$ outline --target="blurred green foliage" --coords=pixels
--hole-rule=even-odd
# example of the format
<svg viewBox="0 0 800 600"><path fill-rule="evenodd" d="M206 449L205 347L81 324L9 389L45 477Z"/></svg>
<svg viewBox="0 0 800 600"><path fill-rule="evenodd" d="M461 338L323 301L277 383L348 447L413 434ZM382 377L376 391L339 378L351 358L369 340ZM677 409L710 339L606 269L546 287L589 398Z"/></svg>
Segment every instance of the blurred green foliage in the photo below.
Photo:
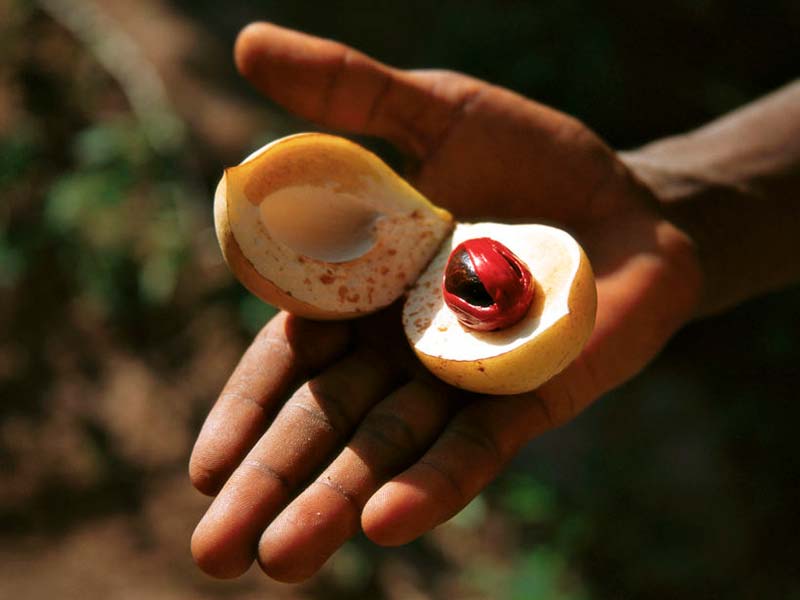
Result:
<svg viewBox="0 0 800 600"><path fill-rule="evenodd" d="M120 281L131 271L136 271L136 298L143 303L162 304L171 299L186 256L192 230L191 220L196 217L189 202L185 183L160 164L170 159L153 154L135 123L129 121L95 125L77 133L73 143L74 168L53 181L47 194L43 214L44 224L60 246L59 261L76 267L79 286L116 314L127 309L126 304L137 299L120 296L120 291L133 287Z"/></svg>

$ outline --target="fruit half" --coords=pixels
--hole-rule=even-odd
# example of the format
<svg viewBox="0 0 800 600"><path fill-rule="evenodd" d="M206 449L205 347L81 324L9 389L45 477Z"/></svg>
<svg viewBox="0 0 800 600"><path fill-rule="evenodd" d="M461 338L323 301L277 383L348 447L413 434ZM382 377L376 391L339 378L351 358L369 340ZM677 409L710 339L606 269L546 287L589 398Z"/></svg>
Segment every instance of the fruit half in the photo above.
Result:
<svg viewBox="0 0 800 600"><path fill-rule="evenodd" d="M452 217L447 211L435 207L373 154L346 139L324 134L306 133L280 139L256 151L241 164L226 170L217 188L214 207L217 236L227 264L245 286L264 301L301 316L317 319L348 319L378 310L398 299L417 278L452 229Z"/></svg>
<svg viewBox="0 0 800 600"><path fill-rule="evenodd" d="M592 331L596 309L596 289L590 263L578 243L566 231L543 225L509 225L490 223L458 225L408 295L403 312L403 323L406 335L422 363L439 378L457 387L482 393L512 394L533 390L562 370L576 358ZM443 273L451 250L465 240L483 237L492 238L504 244L526 264L535 281L533 301L526 315L511 327L494 331L477 331L466 328L457 321L456 314L445 305L440 292Z"/></svg>

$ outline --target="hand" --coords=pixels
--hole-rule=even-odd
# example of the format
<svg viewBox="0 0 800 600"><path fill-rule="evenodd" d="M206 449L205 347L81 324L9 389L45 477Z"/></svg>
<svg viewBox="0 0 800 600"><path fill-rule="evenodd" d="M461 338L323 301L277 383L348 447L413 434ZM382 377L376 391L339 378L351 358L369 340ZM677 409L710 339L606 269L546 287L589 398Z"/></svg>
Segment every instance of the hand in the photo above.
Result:
<svg viewBox="0 0 800 600"><path fill-rule="evenodd" d="M657 353L672 333L690 318L698 302L700 276L691 241L660 214L657 200L631 174L611 150L578 121L508 91L456 73L394 70L342 45L264 24L246 27L236 44L236 61L241 72L266 95L305 118L333 128L383 137L397 145L413 163L409 178L422 193L463 220L548 221L572 231L583 245L596 270L599 300L596 329L579 359L534 393L503 397L484 397L463 393L431 379L409 354L396 310L350 323L313 323L281 313L266 326L243 358L202 429L191 460L190 477L200 492L218 495L193 535L192 550L199 567L218 578L241 575L256 557L267 574L282 581L299 581L313 574L338 547L361 528L376 544L405 544L453 516L481 491L525 443L540 433L568 421L602 393L631 377Z"/></svg>

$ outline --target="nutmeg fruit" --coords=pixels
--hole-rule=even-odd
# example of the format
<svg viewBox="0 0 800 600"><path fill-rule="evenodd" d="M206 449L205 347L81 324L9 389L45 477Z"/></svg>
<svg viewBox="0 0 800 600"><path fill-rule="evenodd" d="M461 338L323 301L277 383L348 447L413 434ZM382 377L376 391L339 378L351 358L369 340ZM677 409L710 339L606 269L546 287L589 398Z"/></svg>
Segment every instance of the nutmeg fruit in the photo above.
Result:
<svg viewBox="0 0 800 600"><path fill-rule="evenodd" d="M596 307L596 290L590 264L579 244L566 232L545 225L455 224L449 212L433 205L371 152L345 139L325 134L311 133L284 137L258 150L239 165L226 170L216 189L214 207L216 232L226 262L240 281L260 299L300 316L315 319L348 319L379 310L407 293L402 320L406 335L421 362L439 378L463 389L492 394L510 394L533 390L568 365L579 353L592 331Z"/></svg>

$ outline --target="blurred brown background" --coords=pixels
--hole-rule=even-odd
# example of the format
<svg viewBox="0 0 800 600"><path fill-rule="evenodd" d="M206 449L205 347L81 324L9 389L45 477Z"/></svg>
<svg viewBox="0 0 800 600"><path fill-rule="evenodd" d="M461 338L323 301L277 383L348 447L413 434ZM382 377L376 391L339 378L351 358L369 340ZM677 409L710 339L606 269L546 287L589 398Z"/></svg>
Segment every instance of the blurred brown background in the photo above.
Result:
<svg viewBox="0 0 800 600"><path fill-rule="evenodd" d="M700 124L798 76L800 4L795 1L669 0L639 3L622 0L458 1L233 2L140 0L0 0L0 598L398 598L586 599L591 598L799 598L800 458L796 443L800 409L800 288L765 297L685 329L646 372L566 427L534 441L506 474L456 519L406 548L383 550L357 538L336 555L317 578L299 587L271 583L254 569L236 582L214 582L194 568L188 550L189 535L208 501L192 490L185 473L189 450L203 418L247 341L271 313L234 283L221 261L211 226L211 193L219 172L270 138L310 127L261 100L236 77L229 54L237 30L257 18L340 39L399 66L453 68L499 83L580 117L616 147L628 147ZM397 157L382 144L373 144L391 160Z"/></svg>

